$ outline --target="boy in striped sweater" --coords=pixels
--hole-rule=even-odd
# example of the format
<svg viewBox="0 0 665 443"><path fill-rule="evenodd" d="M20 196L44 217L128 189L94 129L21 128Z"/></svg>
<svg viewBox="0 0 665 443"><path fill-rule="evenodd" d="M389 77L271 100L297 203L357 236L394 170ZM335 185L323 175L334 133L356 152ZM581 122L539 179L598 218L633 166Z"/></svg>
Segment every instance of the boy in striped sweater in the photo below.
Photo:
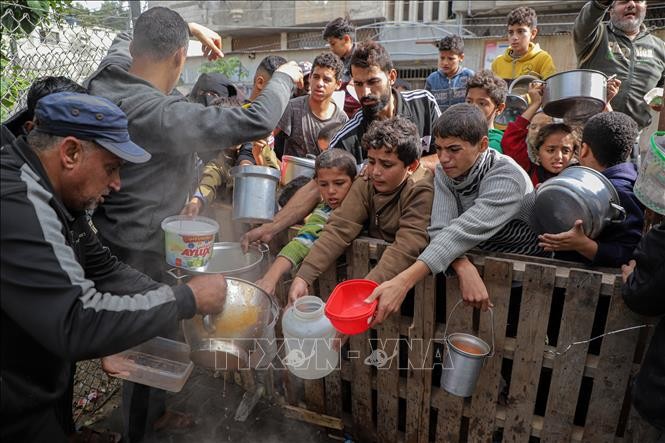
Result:
<svg viewBox="0 0 665 443"><path fill-rule="evenodd" d="M447 109L434 125L433 132L440 164L436 167L431 223L428 229L430 243L411 266L390 280L380 285L366 301L370 302L379 297L379 304L374 324L380 323L390 314L398 312L407 292L420 280L430 273L435 275L451 267L457 274L464 302L485 310L491 304L487 290L476 268L463 254L475 247L489 251L541 255L542 251L537 245L537 238L529 223L533 200L529 198L534 188L525 171L509 157L488 148L487 121L479 108L470 104L456 104Z"/></svg>
<svg viewBox="0 0 665 443"><path fill-rule="evenodd" d="M267 272L256 284L269 294L274 295L276 286L280 278L294 267L298 267L307 255L334 209L340 206L350 189L357 172L355 158L349 153L342 150L334 149L322 152L317 158L315 164L315 176L314 180L317 184L323 200L305 220L305 223L291 242L284 246Z"/></svg>

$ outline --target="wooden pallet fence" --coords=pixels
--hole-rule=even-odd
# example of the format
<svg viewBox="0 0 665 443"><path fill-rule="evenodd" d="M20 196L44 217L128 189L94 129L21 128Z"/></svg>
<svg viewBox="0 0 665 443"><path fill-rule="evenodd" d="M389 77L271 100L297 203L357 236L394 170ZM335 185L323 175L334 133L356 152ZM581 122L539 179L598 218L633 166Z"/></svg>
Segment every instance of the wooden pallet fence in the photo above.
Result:
<svg viewBox="0 0 665 443"><path fill-rule="evenodd" d="M321 380L308 381L297 402L311 411L342 419L347 432L358 442L505 442L562 441L619 442L629 432L632 420L626 425L630 404L625 402L630 378L635 374L644 349L649 335L636 330L605 336L594 353L589 344L569 345L603 333L649 322L627 310L621 297L621 279L616 270L571 268L570 263L512 255L474 252L468 256L479 269L494 305L494 356L486 359L472 397L462 398L449 394L440 387L445 321L461 296L457 277L429 276L419 283L405 301L401 315L394 315L376 329L351 337L339 370ZM380 257L386 244L373 239L358 238L348 250L346 269L334 265L318 279L318 295L325 300L338 282L347 278L362 278ZM471 332L491 344L492 317L461 304L450 319L447 332Z"/></svg>

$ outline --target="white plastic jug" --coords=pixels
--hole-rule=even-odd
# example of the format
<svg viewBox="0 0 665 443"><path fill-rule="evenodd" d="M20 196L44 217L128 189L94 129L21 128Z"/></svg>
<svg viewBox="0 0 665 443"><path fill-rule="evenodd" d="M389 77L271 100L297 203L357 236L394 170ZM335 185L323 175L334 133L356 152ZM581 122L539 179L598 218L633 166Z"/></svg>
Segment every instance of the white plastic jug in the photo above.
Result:
<svg viewBox="0 0 665 443"><path fill-rule="evenodd" d="M285 341L286 354L283 362L290 372L302 379L317 379L325 377L338 367L340 351L333 349L336 331L324 313L325 303L317 296L306 296L298 299L284 314L282 320L282 328Z"/></svg>

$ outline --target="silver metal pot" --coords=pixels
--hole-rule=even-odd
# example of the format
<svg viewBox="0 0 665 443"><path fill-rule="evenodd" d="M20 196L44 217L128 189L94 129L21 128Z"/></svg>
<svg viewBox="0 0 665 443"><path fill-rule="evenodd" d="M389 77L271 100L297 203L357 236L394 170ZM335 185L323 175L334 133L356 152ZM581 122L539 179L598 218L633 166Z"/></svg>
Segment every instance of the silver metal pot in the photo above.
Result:
<svg viewBox="0 0 665 443"><path fill-rule="evenodd" d="M521 115L527 109L528 105L526 100L518 95L508 94L506 97L506 105L503 112L496 117L494 122L498 129L507 127L508 123L515 121L517 117Z"/></svg>
<svg viewBox="0 0 665 443"><path fill-rule="evenodd" d="M213 246L212 256L207 265L203 267L193 268L181 268L190 274L221 274L253 282L261 278L267 269L269 248L265 243L257 247L251 245L247 253L244 252L240 243L230 242L216 242ZM175 278L179 279L180 277L171 273Z"/></svg>
<svg viewBox="0 0 665 443"><path fill-rule="evenodd" d="M315 159L311 158L304 158L286 155L282 157L281 185L285 185L295 178L299 176L313 177L315 173Z"/></svg>
<svg viewBox="0 0 665 443"><path fill-rule="evenodd" d="M186 341L191 349L191 359L195 364L214 370L265 367L276 355L274 326L279 316L279 306L275 299L252 283L234 278L227 278L227 294L222 312L213 316L205 316L197 315L191 319L183 320L183 329Z"/></svg>
<svg viewBox="0 0 665 443"><path fill-rule="evenodd" d="M535 198L534 211L535 221L538 226L540 233L558 233L570 230L578 219L582 220L585 234L592 239L597 237L604 228L610 223L619 223L625 220L625 210L620 205L618 193L610 181L599 172L587 167L579 166L570 166L562 171L559 175L544 182L538 187Z"/></svg>
<svg viewBox="0 0 665 443"><path fill-rule="evenodd" d="M526 74L518 77L513 80L509 85L508 94L519 95L526 100L526 96L528 96L528 89L531 82L536 81L541 82L541 77L539 76Z"/></svg>
<svg viewBox="0 0 665 443"><path fill-rule="evenodd" d="M546 86L544 92L542 106L545 113L550 116L570 120L584 120L602 111L606 104L607 76L601 72L592 70L578 69L558 73L551 76L545 81Z"/></svg>
<svg viewBox="0 0 665 443"><path fill-rule="evenodd" d="M276 189L280 176L280 172L276 169L263 166L236 166L229 171L234 178L233 205L232 216L233 220L249 223L263 223L271 221L274 217L276 202L275 204Z"/></svg>

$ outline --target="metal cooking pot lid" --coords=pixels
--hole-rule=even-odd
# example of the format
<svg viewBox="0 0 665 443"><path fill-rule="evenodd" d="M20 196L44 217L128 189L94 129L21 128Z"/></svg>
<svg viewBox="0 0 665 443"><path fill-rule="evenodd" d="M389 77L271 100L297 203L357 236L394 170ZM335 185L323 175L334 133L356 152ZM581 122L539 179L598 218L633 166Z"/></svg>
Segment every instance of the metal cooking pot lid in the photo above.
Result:
<svg viewBox="0 0 665 443"><path fill-rule="evenodd" d="M259 263L263 258L263 254L251 246L247 253L244 253L240 243L218 242L213 245L213 254L206 266L195 268L186 268L187 271L202 274L238 274L251 269Z"/></svg>
<svg viewBox="0 0 665 443"><path fill-rule="evenodd" d="M570 230L574 225L575 221L579 219L583 220L583 224L584 232L588 235L592 232L593 226L593 218L585 202L575 193L569 189L562 186L550 186L537 192L534 207L534 216L539 229L539 234L548 233L555 234Z"/></svg>

